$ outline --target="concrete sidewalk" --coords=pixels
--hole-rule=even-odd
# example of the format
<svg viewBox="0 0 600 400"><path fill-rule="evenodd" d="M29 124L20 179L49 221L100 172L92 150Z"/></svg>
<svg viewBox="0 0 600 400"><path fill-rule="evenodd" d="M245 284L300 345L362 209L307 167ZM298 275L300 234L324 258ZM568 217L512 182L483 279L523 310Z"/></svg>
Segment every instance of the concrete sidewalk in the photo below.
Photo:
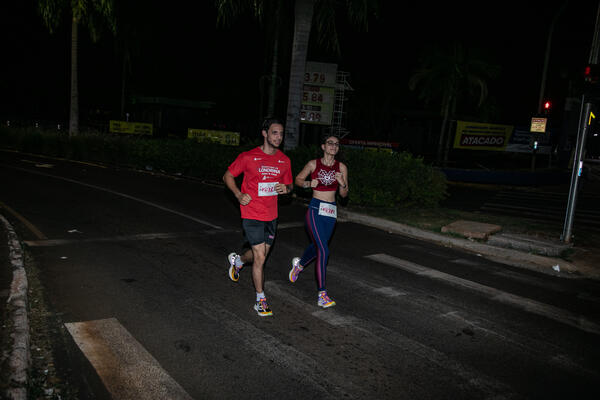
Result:
<svg viewBox="0 0 600 400"><path fill-rule="evenodd" d="M338 216L340 221L344 220L369 226L395 233L449 247L459 248L477 254L494 261L516 267L523 268L555 276L569 278L586 278L600 280L600 249L595 253L591 248L588 254L580 255L570 262L557 256L572 246L556 241L550 241L524 235L515 235L498 233L502 228L492 224L486 224L469 221L458 221L445 227L446 234L437 233L428 231L380 218L343 210L338 210Z"/></svg>

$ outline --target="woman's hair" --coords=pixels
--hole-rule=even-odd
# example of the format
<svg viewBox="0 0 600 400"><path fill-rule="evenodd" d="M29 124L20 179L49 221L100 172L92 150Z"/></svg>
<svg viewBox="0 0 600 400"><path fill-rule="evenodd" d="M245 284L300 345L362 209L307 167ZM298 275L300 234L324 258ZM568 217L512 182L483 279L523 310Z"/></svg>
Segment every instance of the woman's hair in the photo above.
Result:
<svg viewBox="0 0 600 400"><path fill-rule="evenodd" d="M332 137L338 139L338 142L340 142L340 146L338 152L335 157L335 159L339 161L343 161L343 154L342 150L340 137L338 135L331 133L326 133L321 136L320 144L323 145L327 144L326 143L327 139L332 138ZM324 154L319 145L319 149L318 153L317 158L321 157Z"/></svg>
<svg viewBox="0 0 600 400"><path fill-rule="evenodd" d="M329 133L328 133L321 135L321 139L320 144L325 144L327 140L328 139L332 137L336 138L339 142L340 141L340 137L338 135Z"/></svg>
<svg viewBox="0 0 600 400"><path fill-rule="evenodd" d="M279 124L283 126L284 126L283 122L278 118L274 117L266 117L263 122L262 125L262 130L267 131L268 131L272 124Z"/></svg>

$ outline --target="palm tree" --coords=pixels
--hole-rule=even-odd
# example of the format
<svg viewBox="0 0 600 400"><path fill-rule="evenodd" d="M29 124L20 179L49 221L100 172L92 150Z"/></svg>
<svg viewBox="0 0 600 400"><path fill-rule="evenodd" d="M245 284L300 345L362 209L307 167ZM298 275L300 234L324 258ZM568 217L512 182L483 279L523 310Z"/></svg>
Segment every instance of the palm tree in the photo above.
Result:
<svg viewBox="0 0 600 400"><path fill-rule="evenodd" d="M471 98L474 94L478 95L476 103L479 108L488 96L487 80L496 77L499 72L499 67L492 66L479 58L472 56L460 43L456 42L448 47L434 47L426 50L421 60L419 67L409 80L409 88L414 91L420 86L419 98L428 103L434 100L440 100L440 113L442 121L437 151L437 160L438 164L447 164L447 153L450 141L446 138L449 122L456 112L458 101Z"/></svg>
<svg viewBox="0 0 600 400"><path fill-rule="evenodd" d="M346 10L348 18L352 24L360 28L367 29L369 15L374 14L378 7L378 0L296 0L294 4L294 31L290 71L287 108L285 150L297 147L299 137L300 110L304 80L304 74L311 31L315 29L318 43L325 48L339 53L339 44L336 26L336 16L340 10ZM284 6L292 3L284 0L223 0L215 0L219 18L228 18L252 10L256 16L264 17L265 4L279 1ZM279 13L273 17L278 18L284 14L278 7Z"/></svg>
<svg viewBox="0 0 600 400"><path fill-rule="evenodd" d="M116 23L113 10L113 0L82 0L78 1L64 0L38 0L38 8L44 22L52 34L59 25L64 15L68 14L71 19L71 91L70 102L69 135L74 136L78 134L79 130L79 104L78 81L78 66L77 62L78 44L78 29L79 25L83 25L87 27L91 36L94 41L98 39L103 22L113 34L116 32Z"/></svg>

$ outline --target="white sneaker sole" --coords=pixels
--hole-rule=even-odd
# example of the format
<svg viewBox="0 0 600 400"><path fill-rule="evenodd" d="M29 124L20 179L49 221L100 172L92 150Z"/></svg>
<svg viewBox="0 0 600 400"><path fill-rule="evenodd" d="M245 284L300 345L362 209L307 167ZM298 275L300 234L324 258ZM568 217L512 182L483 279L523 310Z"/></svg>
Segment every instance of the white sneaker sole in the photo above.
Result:
<svg viewBox="0 0 600 400"><path fill-rule="evenodd" d="M255 306L253 307L256 312L257 312L258 316L262 317L266 317L274 315L271 313L273 312L271 312L267 314L261 314L258 309L258 306L257 305L253 305Z"/></svg>
<svg viewBox="0 0 600 400"><path fill-rule="evenodd" d="M238 273L238 279L235 279L233 274L235 266L235 258L233 258L237 255L234 251L227 256L227 259L230 265L229 272L229 276L231 280L235 282L239 281L239 270Z"/></svg>

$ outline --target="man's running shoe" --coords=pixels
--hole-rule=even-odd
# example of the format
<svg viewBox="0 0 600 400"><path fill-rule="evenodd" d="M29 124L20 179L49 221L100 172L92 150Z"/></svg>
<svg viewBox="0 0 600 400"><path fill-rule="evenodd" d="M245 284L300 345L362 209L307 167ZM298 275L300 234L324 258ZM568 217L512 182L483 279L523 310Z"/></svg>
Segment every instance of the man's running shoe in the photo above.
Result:
<svg viewBox="0 0 600 400"><path fill-rule="evenodd" d="M292 260L292 267L289 273L289 279L293 284L298 278L299 273L303 270L299 265L300 259L300 258L295 256Z"/></svg>
<svg viewBox="0 0 600 400"><path fill-rule="evenodd" d="M323 292L319 292L318 299L318 306L321 307L326 308L331 307L336 305L336 302L329 297L326 291L321 291Z"/></svg>
<svg viewBox="0 0 600 400"><path fill-rule="evenodd" d="M253 306L258 315L262 317L268 316L272 316L272 312L267 303L266 298L263 298L256 302L257 303Z"/></svg>
<svg viewBox="0 0 600 400"><path fill-rule="evenodd" d="M228 255L228 261L230 265L229 272L229 276L232 281L237 282L239 279L239 272L242 267L243 266L237 267L236 268L235 261L238 255L234 252L233 252Z"/></svg>

